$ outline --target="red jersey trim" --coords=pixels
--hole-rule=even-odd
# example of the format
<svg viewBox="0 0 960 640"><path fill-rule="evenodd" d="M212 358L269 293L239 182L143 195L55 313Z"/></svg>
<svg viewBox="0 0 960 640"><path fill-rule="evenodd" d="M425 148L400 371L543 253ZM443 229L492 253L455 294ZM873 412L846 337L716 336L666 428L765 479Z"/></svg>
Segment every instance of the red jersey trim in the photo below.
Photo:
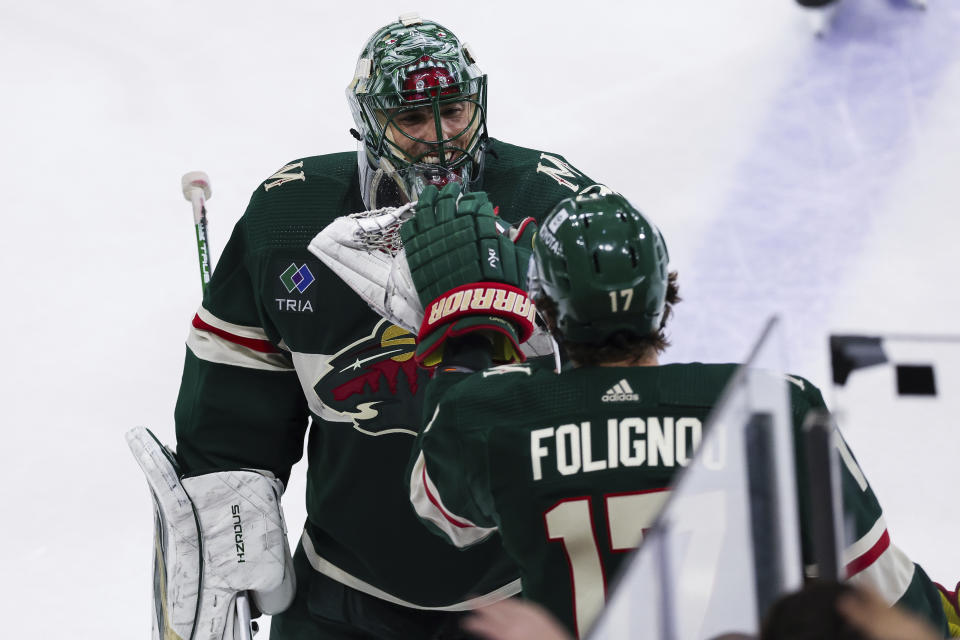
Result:
<svg viewBox="0 0 960 640"><path fill-rule="evenodd" d="M439 500L430 490L429 483L426 474L426 465L424 464L421 474L422 480L426 495L430 501L437 509L446 520L455 526L462 529L468 529L475 527L471 524L460 521L451 516L442 506Z"/></svg>
<svg viewBox="0 0 960 640"><path fill-rule="evenodd" d="M230 342L257 352L264 353L279 353L279 351L273 344L266 340L262 340L243 337L229 332L211 325L203 321L197 313L192 321L192 325L195 329L212 333Z"/></svg>
<svg viewBox="0 0 960 640"><path fill-rule="evenodd" d="M875 562L890 546L890 539L888 531L885 529L880 537L874 545L864 553L855 558L846 565L846 569L848 578L853 576L867 568Z"/></svg>

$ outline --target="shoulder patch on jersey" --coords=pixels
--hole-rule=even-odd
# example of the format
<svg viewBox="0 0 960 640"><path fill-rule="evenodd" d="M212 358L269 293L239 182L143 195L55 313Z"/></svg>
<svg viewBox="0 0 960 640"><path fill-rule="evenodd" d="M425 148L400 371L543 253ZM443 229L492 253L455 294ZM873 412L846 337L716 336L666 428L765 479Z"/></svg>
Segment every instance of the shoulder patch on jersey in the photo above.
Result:
<svg viewBox="0 0 960 640"><path fill-rule="evenodd" d="M559 184L569 189L574 192L578 192L579 188L578 184L567 179L576 179L583 176L579 172L566 162L555 156L541 152L539 161L536 169L538 173L543 173L553 179Z"/></svg>
<svg viewBox="0 0 960 640"><path fill-rule="evenodd" d="M514 373L523 373L529 376L532 375L532 370L529 364L511 363L513 364L505 364L487 369L482 372L482 376L485 378L492 376Z"/></svg>
<svg viewBox="0 0 960 640"><path fill-rule="evenodd" d="M290 261L288 256L279 256L271 261L269 269L276 274L276 279L271 279L269 285L264 292L264 301L272 299L275 304L275 312L282 313L310 314L314 313L320 300L320 293L317 287L313 287L316 277L306 261L301 263L297 260Z"/></svg>
<svg viewBox="0 0 960 640"><path fill-rule="evenodd" d="M306 263L299 267L294 261L284 271L279 277L288 293L292 294L295 289L300 293L304 293L315 280L315 277L309 269Z"/></svg>
<svg viewBox="0 0 960 640"><path fill-rule="evenodd" d="M263 185L265 191L269 191L273 187L279 186L287 182L295 180L305 181L305 174L302 170L298 172L292 172L293 169L303 168L303 161L289 164L284 166L265 181Z"/></svg>

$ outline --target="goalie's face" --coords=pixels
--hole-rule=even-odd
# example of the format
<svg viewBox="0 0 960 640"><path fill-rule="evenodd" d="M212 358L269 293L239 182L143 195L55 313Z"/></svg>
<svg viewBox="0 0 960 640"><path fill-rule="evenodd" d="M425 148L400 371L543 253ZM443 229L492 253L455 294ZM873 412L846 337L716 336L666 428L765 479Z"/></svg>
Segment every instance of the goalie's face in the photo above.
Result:
<svg viewBox="0 0 960 640"><path fill-rule="evenodd" d="M362 144L357 153L362 198L369 209L398 205L416 198L427 185L442 186L450 182L459 182L465 191L481 177L487 135L485 122L486 94L486 77L477 66L472 51L447 29L433 22L406 16L397 22L387 25L372 36L361 54L354 77L347 90L356 128L354 135Z"/></svg>
<svg viewBox="0 0 960 640"><path fill-rule="evenodd" d="M468 153L468 146L474 139L479 127L476 103L466 100L461 100L398 110L383 116L386 134L392 153L407 163L455 167Z"/></svg>

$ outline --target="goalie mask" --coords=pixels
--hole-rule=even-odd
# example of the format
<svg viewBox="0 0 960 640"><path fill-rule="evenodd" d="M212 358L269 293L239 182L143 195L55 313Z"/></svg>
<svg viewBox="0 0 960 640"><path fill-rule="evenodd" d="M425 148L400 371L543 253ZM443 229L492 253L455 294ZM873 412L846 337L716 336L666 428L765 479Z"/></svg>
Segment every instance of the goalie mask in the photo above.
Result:
<svg viewBox="0 0 960 640"><path fill-rule="evenodd" d="M598 343L615 332L625 330L642 336L658 331L664 314L668 283L668 252L660 231L618 193L571 197L559 203L545 219L535 240L527 288L533 300L545 294L556 303L556 326L566 339L575 342Z"/></svg>
<svg viewBox="0 0 960 640"><path fill-rule="evenodd" d="M486 76L480 72L467 45L441 25L412 16L403 17L379 30L366 44L358 62L355 76L346 91L359 135L358 159L360 183L365 205L370 209L400 205L416 199L424 187L432 183L440 187L450 182L460 182L465 193L478 179L481 172L486 131Z"/></svg>

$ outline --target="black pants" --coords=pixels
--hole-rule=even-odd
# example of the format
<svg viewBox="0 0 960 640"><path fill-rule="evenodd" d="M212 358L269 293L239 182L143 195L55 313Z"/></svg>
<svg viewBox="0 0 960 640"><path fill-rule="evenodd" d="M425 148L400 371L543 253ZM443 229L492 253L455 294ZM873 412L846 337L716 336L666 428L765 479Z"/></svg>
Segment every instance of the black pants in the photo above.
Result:
<svg viewBox="0 0 960 640"><path fill-rule="evenodd" d="M290 608L272 618L270 640L468 640L475 638L460 629L459 622L464 613L422 610L396 605L353 589L317 572L309 564L300 545L293 557L297 581L297 593Z"/></svg>

